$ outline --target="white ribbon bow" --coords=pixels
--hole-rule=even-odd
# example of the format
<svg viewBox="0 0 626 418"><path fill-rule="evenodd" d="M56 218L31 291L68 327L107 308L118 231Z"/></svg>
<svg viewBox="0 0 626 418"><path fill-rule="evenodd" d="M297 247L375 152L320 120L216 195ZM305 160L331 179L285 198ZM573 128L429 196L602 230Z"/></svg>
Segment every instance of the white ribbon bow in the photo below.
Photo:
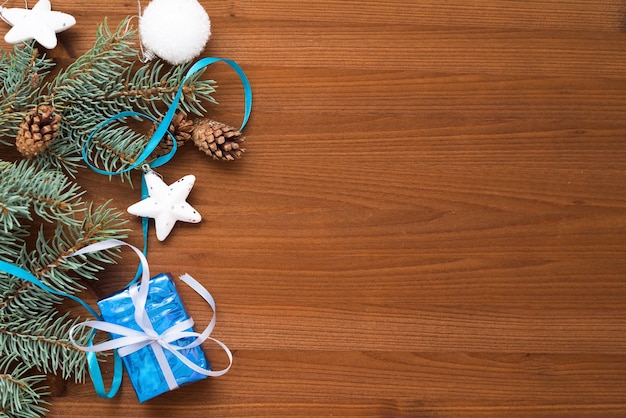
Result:
<svg viewBox="0 0 626 418"><path fill-rule="evenodd" d="M83 248L72 255L77 255L100 251L123 245L132 248L141 260L142 274L140 283L136 283L129 287L129 293L135 309L134 318L142 331L140 331L116 324L96 320L86 321L75 325L70 329L69 336L70 340L74 346L83 351L98 352L117 349L120 356L124 357L150 344L170 390L176 389L178 385L163 351L168 350L185 365L194 371L203 375L216 377L224 374L230 369L233 359L232 354L226 345L220 341L210 336L216 323L214 299L208 291L188 273L178 277L200 295L212 308L213 316L209 324L202 333L184 331L194 326L194 320L190 318L174 325L160 334L155 331L145 309L149 287L150 274L147 261L143 253L135 247L122 241L112 239L93 244ZM207 340L211 340L220 346L227 354L229 361L228 367L218 371L207 370L195 364L179 351L198 346ZM76 343L74 336L75 331L85 326L90 328L120 335L122 337L90 346L82 346ZM181 346L172 343L183 338L195 338L191 343Z"/></svg>

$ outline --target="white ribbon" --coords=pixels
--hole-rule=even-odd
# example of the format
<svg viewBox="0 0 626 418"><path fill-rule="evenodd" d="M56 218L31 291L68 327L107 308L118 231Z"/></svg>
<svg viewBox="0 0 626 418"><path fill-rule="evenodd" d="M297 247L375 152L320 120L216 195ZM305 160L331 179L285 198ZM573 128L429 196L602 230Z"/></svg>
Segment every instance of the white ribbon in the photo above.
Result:
<svg viewBox="0 0 626 418"><path fill-rule="evenodd" d="M83 351L98 352L118 349L119 356L124 357L144 347L149 345L154 353L170 390L176 389L178 385L165 356L164 349L170 352L185 365L194 371L203 375L215 377L223 375L230 369L233 359L232 354L226 345L220 341L210 336L216 323L216 309L214 299L206 289L188 273L178 277L200 295L209 305L213 312L212 319L202 333L184 331L194 326L194 320L190 318L174 325L160 334L155 331L145 309L149 286L150 273L147 261L143 253L135 247L122 241L113 239L86 246L72 255L79 255L104 250L124 245L133 249L140 259L142 268L141 281L130 286L129 293L135 309L134 316L136 322L142 331L103 321L92 320L77 324L70 329L69 336L70 340L74 346ZM229 361L228 367L218 371L207 370L199 366L180 353L180 351L198 346L207 340L211 340L221 347L227 354ZM122 337L90 346L82 346L76 343L74 336L75 331L85 326L90 328L120 335ZM195 338L191 343L181 346L172 343L183 338Z"/></svg>

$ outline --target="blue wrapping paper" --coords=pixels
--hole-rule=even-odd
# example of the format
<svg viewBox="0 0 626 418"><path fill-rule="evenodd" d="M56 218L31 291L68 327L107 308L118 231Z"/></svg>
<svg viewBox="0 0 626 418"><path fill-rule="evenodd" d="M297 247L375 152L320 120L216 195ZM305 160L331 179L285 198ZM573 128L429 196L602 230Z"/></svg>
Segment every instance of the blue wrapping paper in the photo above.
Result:
<svg viewBox="0 0 626 418"><path fill-rule="evenodd" d="M149 289L145 309L155 331L161 334L172 326L189 318L180 299L171 275L167 273L163 273L149 279ZM125 367L140 402L148 400L170 390L151 347L147 346L122 358ZM97 302L103 318L107 322L116 324L141 331L134 317L134 306L131 299L128 288L123 290ZM208 377L190 369L179 360L170 352L165 349L165 355L179 386L191 383ZM189 349L181 350L180 353L199 366L206 369L211 369L201 348L197 346ZM194 338L184 338L172 343L182 347L192 342ZM112 334L112 338L119 338L120 336ZM190 327L187 331L193 331Z"/></svg>

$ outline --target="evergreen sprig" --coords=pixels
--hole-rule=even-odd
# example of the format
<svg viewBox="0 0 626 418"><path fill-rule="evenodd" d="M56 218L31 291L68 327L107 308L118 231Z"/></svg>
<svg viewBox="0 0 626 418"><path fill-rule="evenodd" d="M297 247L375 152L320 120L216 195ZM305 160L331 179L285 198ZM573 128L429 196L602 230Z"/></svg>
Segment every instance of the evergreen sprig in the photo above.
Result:
<svg viewBox="0 0 626 418"><path fill-rule="evenodd" d="M154 120L161 120L174 99L184 79L189 66L185 65L166 69L162 62L158 61L152 64L146 64L136 69L132 66L108 81L113 85L100 91L92 89L80 92L87 99L75 104L64 113L64 118L69 122L68 129L63 131L65 136L80 149L85 145L85 139L99 123L123 111L136 110L149 116ZM89 150L91 163L104 170L114 172L123 170L134 163L145 148L148 139L145 133L136 130L123 120L108 126L94 136ZM201 74L195 74L187 79L179 105L184 112L202 115L205 111L203 103L215 101L211 95L215 90L213 80L200 80ZM130 174L121 176L122 180L130 180ZM100 107L94 107L93 102L102 103Z"/></svg>
<svg viewBox="0 0 626 418"><path fill-rule="evenodd" d="M49 81L43 82L55 63L40 55L32 42L13 48L12 54L0 56L0 75L5 81L0 93L0 142L11 146L20 124L36 105L50 104L63 116L59 133L47 151L35 158L47 167L60 169L74 175L82 160L80 154L86 139L99 123L123 111L135 110L146 114L156 120L162 119L181 85L191 64L172 67L158 59L146 64L136 64L140 52L135 45L136 32L127 17L112 31L105 20L98 28L94 46ZM107 144L109 149L104 162L108 167L126 167L142 152L148 138L126 126L97 139L96 144ZM179 104L181 111L201 116L206 112L204 103L216 103L212 96L217 84L212 80L203 80L201 71L186 79ZM128 138L123 144L119 142L118 138ZM130 174L121 178L130 180Z"/></svg>
<svg viewBox="0 0 626 418"><path fill-rule="evenodd" d="M102 270L103 265L113 263L116 259L119 251L115 249L93 253L88 256L70 257L76 250L110 237L124 238L127 230L123 228L126 221L113 209L105 205L95 208L91 204L86 206L84 216L79 224L57 224L52 239L47 236L43 227L39 230L34 251L27 251L25 246L20 247L20 251L17 257L17 264L29 271L43 283L59 292L73 294L83 290L84 286L79 279L86 280L97 280L96 273ZM0 319L3 314L8 316L18 314L24 317L37 317L53 308L61 299L28 282L9 278L0 282ZM7 277L6 273L0 273L0 278Z"/></svg>
<svg viewBox="0 0 626 418"><path fill-rule="evenodd" d="M16 264L30 272L41 281L57 291L74 294L84 288L82 281L96 279L96 273L117 259L118 250L112 250L76 257L68 257L75 251L87 245L109 238L126 238L125 219L107 203L99 206L83 201L83 190L60 171L48 169L37 161L21 161L16 163L0 162L0 259ZM31 283L4 272L0 272L0 358L12 355L21 363L40 372L58 374L65 378L84 379L86 365L84 353L69 343L67 333L75 321L67 314L61 315L58 306L62 299ZM0 375L7 376L4 380L0 379L0 391L4 397L2 409L5 416L41 416L45 410L28 396L38 393L33 385L40 381L27 377L17 379L3 362L0 366ZM28 405L23 409L15 409L18 404ZM34 238L29 237L38 223ZM28 250L28 242L32 242L34 249Z"/></svg>
<svg viewBox="0 0 626 418"><path fill-rule="evenodd" d="M86 353L73 345L68 337L70 328L80 320L71 318L68 312L67 314L57 317L52 316L35 318L25 318L15 317L11 320L0 323L0 356L17 356L23 363L44 373L53 373L67 379L72 378L76 381L83 381L87 371ZM88 331L73 335L78 343L86 345L89 335Z"/></svg>
<svg viewBox="0 0 626 418"><path fill-rule="evenodd" d="M11 262L29 271L42 282L57 291L74 294L84 288L83 281L96 279L96 273L106 265L115 261L120 251L114 249L77 257L69 257L77 250L87 245L109 238L126 238L125 219L107 203L98 207L83 201L81 189L60 172L20 162L15 164L0 164L0 209L5 214L0 223L0 259ZM0 359L12 355L22 364L39 372L57 374L66 379L84 380L86 366L85 355L68 341L68 330L77 321L67 314L60 314L59 305L62 299L29 282L0 271ZM5 403L0 408L7 417L42 416L46 409L28 396L37 393L34 385L40 381L29 377L14 377L3 362L0 366L0 376L9 376L0 380L0 395ZM40 225L31 250L26 249L35 218ZM23 409L15 409L17 404L27 406ZM18 196L17 201L3 198ZM58 208L53 213L47 205ZM81 335L81 341L85 343L85 337Z"/></svg>
<svg viewBox="0 0 626 418"><path fill-rule="evenodd" d="M0 189L0 224L5 232L16 227L20 227L20 217L32 221L30 213L31 208L36 215L48 222L57 222L71 224L77 224L76 213L84 209L80 207L81 202L80 198L82 194L77 184L73 183L60 171L42 170L41 164L32 164L27 160L22 160L12 166L0 171L0 182L5 186Z"/></svg>
<svg viewBox="0 0 626 418"><path fill-rule="evenodd" d="M109 86L110 81L119 78L119 74L124 71L131 64L135 54L133 46L133 39L137 33L129 25L130 17L121 22L113 33L109 28L106 19L103 24L98 26L95 43L93 47L62 71L50 82L44 86L44 100L52 104L62 113L65 108L84 101L82 94L86 92L93 96L93 92L100 91L99 86L105 85Z"/></svg>
<svg viewBox="0 0 626 418"><path fill-rule="evenodd" d="M129 68L129 74L124 77L130 80L123 82L123 88L110 94L109 99L119 100L121 99L130 100L140 111L149 115L156 119L160 118L172 103L191 65L189 64L167 68L163 61L157 60L152 64L144 65L137 69ZM179 104L185 113L192 113L200 116L206 112L202 102L217 103L211 95L215 92L214 80L201 80L202 70L190 76L183 87Z"/></svg>
<svg viewBox="0 0 626 418"><path fill-rule="evenodd" d="M45 375L31 375L29 369L25 364L21 362L16 354L10 354L0 358L0 417L23 418L33 418L42 416L48 411L41 405L48 404L43 398L47 393L47 388L41 384L45 379Z"/></svg>

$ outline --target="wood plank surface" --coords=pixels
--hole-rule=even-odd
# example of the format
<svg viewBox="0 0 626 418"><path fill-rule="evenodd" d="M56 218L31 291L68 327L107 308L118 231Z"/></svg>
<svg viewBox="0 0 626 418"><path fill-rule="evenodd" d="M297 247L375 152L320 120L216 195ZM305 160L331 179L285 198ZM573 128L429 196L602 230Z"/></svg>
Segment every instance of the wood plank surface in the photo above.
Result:
<svg viewBox="0 0 626 418"><path fill-rule="evenodd" d="M149 259L153 272L191 273L215 296L218 313L214 335L234 350L234 368L223 377L210 378L139 405L127 378L115 400L99 399L90 384L56 383L49 416L67 417L316 416L493 417L510 416L626 417L626 3L621 0L450 0L328 1L259 0L201 1L212 19L213 35L203 55L234 58L247 72L254 90L254 111L245 131L247 154L234 164L214 163L191 147L184 147L160 173L171 182L190 172L199 178L188 200L205 217L200 225L178 224L165 243L150 239ZM75 15L78 25L60 35L60 46L49 54L66 65L93 45L96 27L105 16L113 23L137 12L136 3L125 1L54 0L52 8ZM242 118L242 90L235 74L218 64L206 72L218 82L217 105L209 106L210 116L236 126ZM77 175L89 198L124 208L138 200L138 190L85 169ZM126 285L136 261L130 256L104 273L87 298L96 299ZM203 304L186 289L179 289L197 324L207 320ZM129 215L132 244L141 245L140 222ZM219 368L225 356L207 346L208 358ZM4 7L20 7L22 3L11 0Z"/></svg>

